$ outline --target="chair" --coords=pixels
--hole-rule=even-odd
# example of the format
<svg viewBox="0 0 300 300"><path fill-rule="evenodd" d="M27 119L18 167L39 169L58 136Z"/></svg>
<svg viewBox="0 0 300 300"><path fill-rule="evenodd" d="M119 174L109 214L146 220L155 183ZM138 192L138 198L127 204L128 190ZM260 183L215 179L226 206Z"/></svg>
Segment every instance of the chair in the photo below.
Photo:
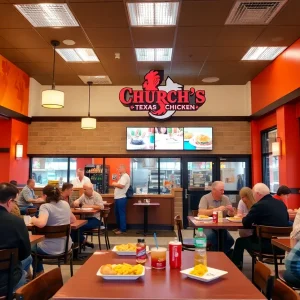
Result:
<svg viewBox="0 0 300 300"><path fill-rule="evenodd" d="M182 243L182 250L194 251L195 249L195 248L194 244L193 239L187 239L183 240L182 234L182 230L183 226L182 221L179 215L176 215L174 219L177 229L178 240Z"/></svg>
<svg viewBox="0 0 300 300"><path fill-rule="evenodd" d="M13 279L13 271L14 267L17 263L18 259L18 249L2 249L4 250L0 250L0 271L4 272L3 271L8 273L8 278L6 296L0 296L0 299L11 300L13 299L13 290L14 286Z"/></svg>
<svg viewBox="0 0 300 300"><path fill-rule="evenodd" d="M72 246L69 250L70 224L66 225L56 226L46 226L42 228L39 228L35 226L33 228L33 234L45 235L45 239L61 238L66 237L65 250L63 253L56 255L51 255L37 254L36 252L32 252L33 262L34 262L33 267L33 278L35 278L37 265L38 260L46 263L47 264L53 264L53 261L56 261L57 265L60 267L62 261L65 265L69 260L70 266L70 272L73 277L73 251Z"/></svg>
<svg viewBox="0 0 300 300"><path fill-rule="evenodd" d="M35 216L37 212L37 208L27 208L26 213L26 215Z"/></svg>
<svg viewBox="0 0 300 300"><path fill-rule="evenodd" d="M198 215L198 210L192 210L192 215L193 217L197 217ZM196 228L193 228L193 237L194 237L196 232Z"/></svg>
<svg viewBox="0 0 300 300"><path fill-rule="evenodd" d="M290 287L280 280L278 279L277 278L274 282L274 286L272 294L272 300L300 300L300 296Z"/></svg>
<svg viewBox="0 0 300 300"><path fill-rule="evenodd" d="M33 300L31 299L47 300L54 296L57 291L63 286L62 274L60 268L56 268L43 274L20 288L16 292L16 299L19 300Z"/></svg>
<svg viewBox="0 0 300 300"><path fill-rule="evenodd" d="M86 230L84 233L85 235L90 236L91 236L92 239L94 235L98 237L98 239L99 250L101 250L101 243L100 236L103 235L105 239L106 249L109 250L110 248L110 244L108 234L108 216L110 212L110 209L104 209L100 211L100 220L102 220L103 224L103 226L101 224L101 222L100 222L98 227L90 230Z"/></svg>
<svg viewBox="0 0 300 300"><path fill-rule="evenodd" d="M292 230L292 227L277 227L269 226L257 225L256 228L256 233L258 238L259 246L259 251L252 251L251 255L252 257L252 280L253 282L254 267L257 260L258 259L259 261L263 261L263 259L270 259L274 258L274 254L270 253L264 253L262 247L262 239L266 239L271 240L272 238L283 237L289 237ZM281 261L285 258L285 254L283 253L281 254L277 254L277 258L274 262L275 266L275 274L277 273L278 275L278 264L277 259L280 259Z"/></svg>
<svg viewBox="0 0 300 300"><path fill-rule="evenodd" d="M254 278L253 282L254 284L266 297L269 300L271 299L273 286L274 281L274 277L271 274L271 270L263 263L259 261L255 264L253 279Z"/></svg>

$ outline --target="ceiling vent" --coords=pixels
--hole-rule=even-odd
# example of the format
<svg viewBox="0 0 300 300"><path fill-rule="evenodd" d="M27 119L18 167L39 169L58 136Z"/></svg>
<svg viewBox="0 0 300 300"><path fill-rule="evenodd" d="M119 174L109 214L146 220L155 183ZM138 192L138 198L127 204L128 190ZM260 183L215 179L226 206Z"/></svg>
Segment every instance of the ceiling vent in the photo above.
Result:
<svg viewBox="0 0 300 300"><path fill-rule="evenodd" d="M269 23L276 15L281 9L288 0L261 1L263 0L237 0L234 5L225 23L227 25L264 25Z"/></svg>
<svg viewBox="0 0 300 300"><path fill-rule="evenodd" d="M112 84L112 83L109 77L104 75L94 76L83 76L79 75L79 78L86 84L91 81L92 83L93 81L93 85L105 85Z"/></svg>

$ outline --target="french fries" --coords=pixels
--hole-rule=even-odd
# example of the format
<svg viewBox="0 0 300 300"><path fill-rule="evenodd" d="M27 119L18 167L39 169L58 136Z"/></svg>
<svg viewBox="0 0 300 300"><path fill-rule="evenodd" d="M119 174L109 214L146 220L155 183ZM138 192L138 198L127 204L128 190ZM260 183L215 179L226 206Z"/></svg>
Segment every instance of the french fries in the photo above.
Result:
<svg viewBox="0 0 300 300"><path fill-rule="evenodd" d="M190 274L193 275L201 277L206 273L208 272L208 270L206 266L202 264L197 264L199 265L196 265L192 271L191 270Z"/></svg>

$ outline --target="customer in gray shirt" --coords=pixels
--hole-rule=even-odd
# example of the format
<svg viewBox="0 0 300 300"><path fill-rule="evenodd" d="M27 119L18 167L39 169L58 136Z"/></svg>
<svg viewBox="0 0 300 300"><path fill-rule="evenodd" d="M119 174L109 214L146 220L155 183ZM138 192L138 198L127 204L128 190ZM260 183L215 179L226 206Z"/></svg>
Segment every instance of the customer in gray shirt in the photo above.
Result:
<svg viewBox="0 0 300 300"><path fill-rule="evenodd" d="M234 216L235 212L228 197L224 195L224 183L221 181L215 181L212 185L212 189L211 193L204 195L201 199L199 203L199 209L198 213L201 215L212 216L214 211L223 211L223 217L230 216ZM213 251L218 251L218 234L217 230L209 229L205 229L204 231L207 237L208 244L210 244ZM234 240L228 231L224 230L223 232L218 232L223 235L224 239L223 243L224 245L224 252L228 254L232 251L230 250L234 243Z"/></svg>
<svg viewBox="0 0 300 300"><path fill-rule="evenodd" d="M57 226L70 224L75 222L76 220L75 216L72 213L69 206L65 201L61 200L60 190L54 186L48 185L43 188L43 193L46 197L46 204L41 205L38 218L34 217L32 219L32 224L40 228L47 226ZM55 255L63 253L65 249L66 238L62 237L64 238L47 239L37 244L37 247L33 247L31 251L36 251L40 254L44 254ZM37 274L43 272L43 267L41 263L39 263L36 270ZM69 242L69 250L72 245L72 241L70 237Z"/></svg>

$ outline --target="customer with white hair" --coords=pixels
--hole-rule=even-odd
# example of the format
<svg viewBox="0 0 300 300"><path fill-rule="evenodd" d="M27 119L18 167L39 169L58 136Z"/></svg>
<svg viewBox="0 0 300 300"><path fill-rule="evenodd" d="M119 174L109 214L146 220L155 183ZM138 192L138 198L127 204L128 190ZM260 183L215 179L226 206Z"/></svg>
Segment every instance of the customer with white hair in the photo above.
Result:
<svg viewBox="0 0 300 300"><path fill-rule="evenodd" d="M259 225L281 227L289 227L289 218L286 205L283 202L276 199L271 196L269 188L265 184L261 183L257 183L252 189L254 198L257 202L252 206L248 214L242 220L244 228L249 229L254 225ZM254 234L251 236L237 239L235 245L232 257L233 262L241 269L243 265L243 254L245 249L251 254L252 251L258 251L259 249L258 239L254 230ZM262 239L262 250L264 253L268 253L272 254L272 250L271 241L268 239Z"/></svg>

